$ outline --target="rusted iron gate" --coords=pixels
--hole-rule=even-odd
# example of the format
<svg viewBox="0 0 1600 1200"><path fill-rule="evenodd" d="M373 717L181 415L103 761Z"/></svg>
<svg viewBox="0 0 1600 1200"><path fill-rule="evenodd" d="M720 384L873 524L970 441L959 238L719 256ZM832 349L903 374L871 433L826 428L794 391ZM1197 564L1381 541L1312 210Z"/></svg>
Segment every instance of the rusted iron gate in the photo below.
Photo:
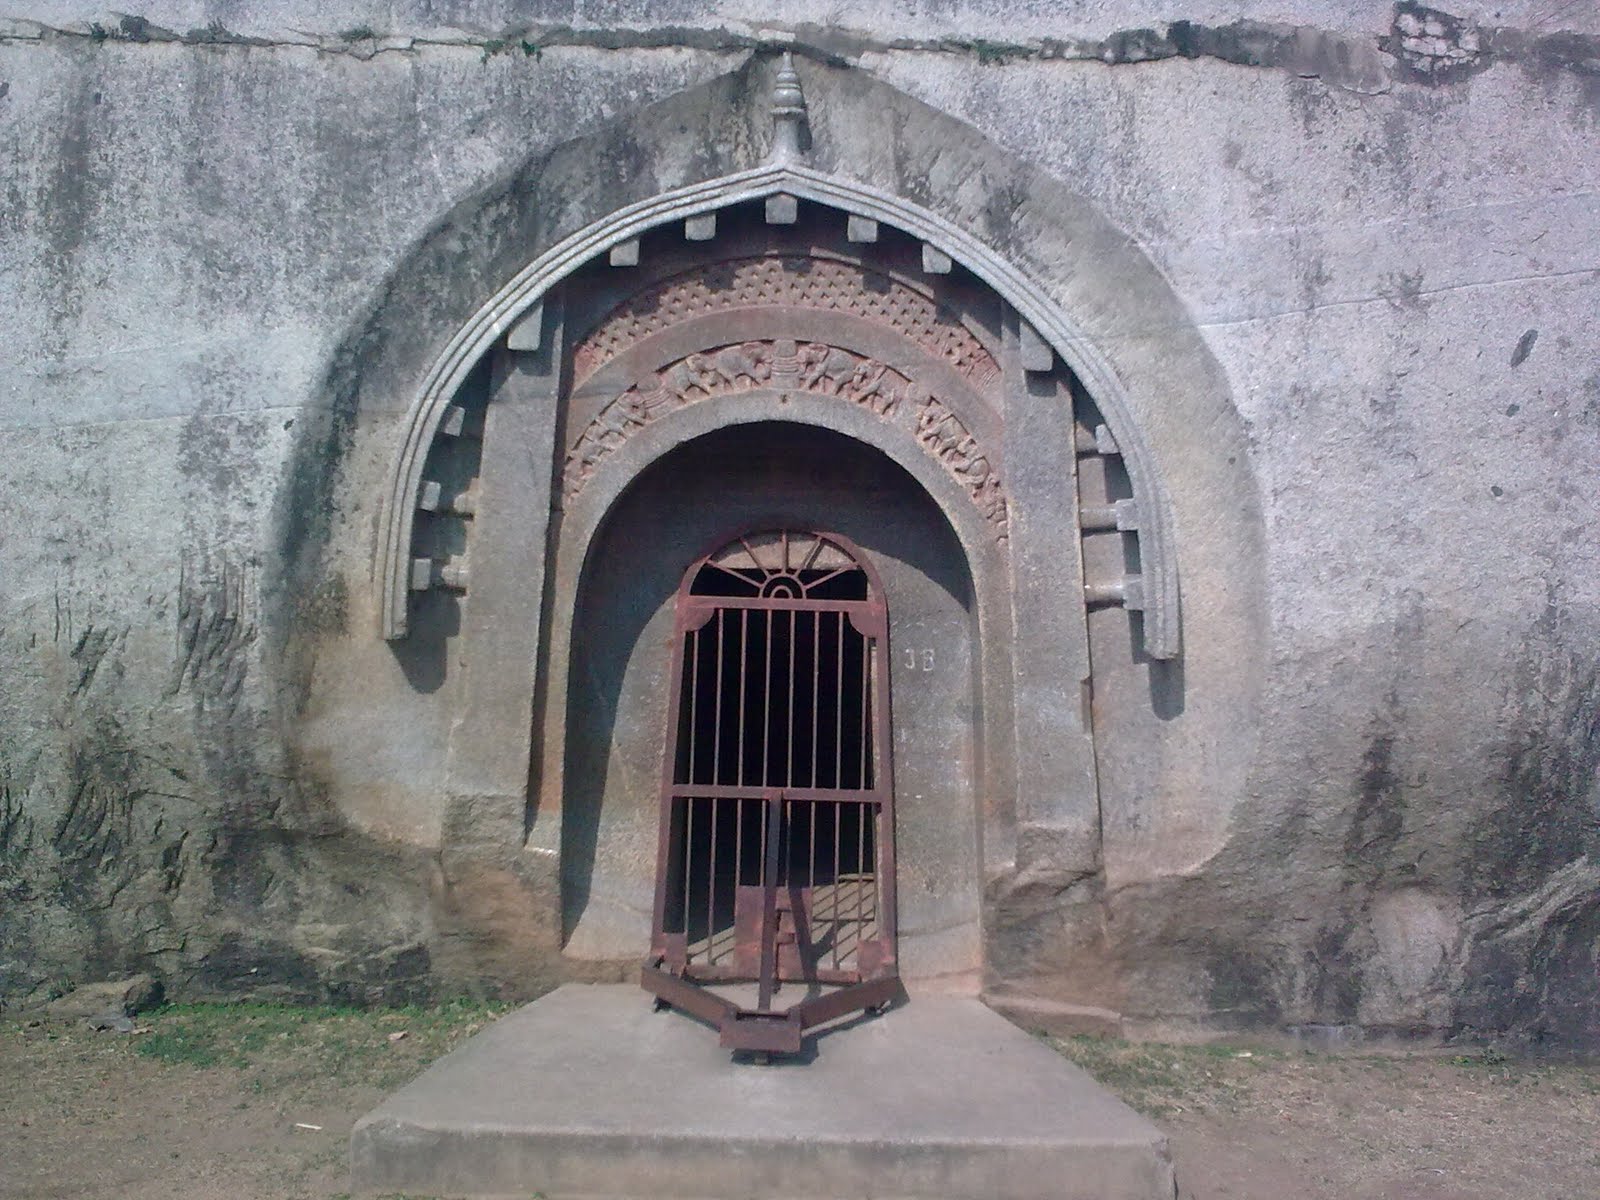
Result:
<svg viewBox="0 0 1600 1200"><path fill-rule="evenodd" d="M897 995L892 781L886 608L881 584L870 564L849 540L834 534L775 528L733 537L695 562L685 574L676 603L676 636L663 773L653 935L642 983L663 1002L713 1022L727 1047L762 1052L797 1053L806 1030L860 1009L881 1008ZM754 1008L708 989L711 985L756 983ZM786 1009L774 1009L773 997L783 983L806 984L806 998Z"/></svg>

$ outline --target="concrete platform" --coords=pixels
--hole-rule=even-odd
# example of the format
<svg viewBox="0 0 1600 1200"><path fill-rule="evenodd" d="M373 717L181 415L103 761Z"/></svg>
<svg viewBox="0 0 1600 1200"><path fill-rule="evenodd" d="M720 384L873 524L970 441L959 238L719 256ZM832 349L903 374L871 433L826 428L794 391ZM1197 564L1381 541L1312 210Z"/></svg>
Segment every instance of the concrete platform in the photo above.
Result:
<svg viewBox="0 0 1600 1200"><path fill-rule="evenodd" d="M653 1012L649 996L635 987L569 985L496 1022L360 1120L351 1135L352 1185L357 1192L457 1197L573 1197L653 1200L1174 1200L1174 1173L1163 1134L1059 1055L967 996L915 996L901 1008L822 1033L803 1058L762 1066L733 1061L712 1030L676 1012Z"/></svg>

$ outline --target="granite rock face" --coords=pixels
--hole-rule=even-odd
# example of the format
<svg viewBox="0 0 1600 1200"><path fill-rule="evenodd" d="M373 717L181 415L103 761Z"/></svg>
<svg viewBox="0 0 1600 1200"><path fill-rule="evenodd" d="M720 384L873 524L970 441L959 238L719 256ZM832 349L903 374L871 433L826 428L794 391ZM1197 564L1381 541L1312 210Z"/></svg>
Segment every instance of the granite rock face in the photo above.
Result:
<svg viewBox="0 0 1600 1200"><path fill-rule="evenodd" d="M906 21L887 5L857 6L845 26L803 6L684 5L665 21L625 4L602 26L571 5L260 5L236 16L167 2L118 18L63 1L0 20L0 141L7 164L0 247L7 522L0 550L0 996L17 999L146 971L174 997L237 995L379 1003L471 991L530 996L565 978L617 978L625 963L566 955L561 870L507 776L554 756L526 707L485 722L460 668L474 637L471 610L442 600L405 641L383 642L376 571L385 485L429 369L488 297L552 244L623 205L762 161L773 43L794 44L810 108L810 161L943 214L1035 280L1112 363L1170 503L1182 600L1182 657L1152 662L1122 608L1089 612L1095 797L1088 824L983 854L983 986L1015 1007L1122 1029L1357 1027L1372 1035L1500 1037L1562 1047L1600 1044L1600 520L1589 483L1600 460L1598 26L1546 29L1539 6L1358 8L1299 0L1244 21L1211 5L1125 6L1127 19L973 0ZM1056 749L1018 745L1048 791Z"/></svg>

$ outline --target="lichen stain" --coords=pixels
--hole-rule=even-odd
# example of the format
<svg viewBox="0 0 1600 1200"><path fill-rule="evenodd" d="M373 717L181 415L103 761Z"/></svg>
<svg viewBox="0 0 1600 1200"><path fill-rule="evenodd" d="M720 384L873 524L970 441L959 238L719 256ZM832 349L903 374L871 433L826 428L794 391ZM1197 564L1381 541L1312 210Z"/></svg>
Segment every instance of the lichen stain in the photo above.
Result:
<svg viewBox="0 0 1600 1200"><path fill-rule="evenodd" d="M1204 962L1207 982L1206 1000L1213 1017L1222 1025L1243 1028L1276 1026L1282 1017L1282 1007L1275 990L1277 972L1271 959L1256 952L1228 946L1213 948Z"/></svg>
<svg viewBox="0 0 1600 1200"><path fill-rule="evenodd" d="M99 146L100 118L90 97L93 88L80 85L60 88L62 112L55 126L55 148L35 199L26 205L26 210L42 216L42 234L48 249L43 274L53 295L45 308L49 315L44 352L51 358L64 358L79 327L84 301L80 265L87 238L102 216L102 193L106 186L106 159ZM83 68L85 75L91 68L85 60Z"/></svg>
<svg viewBox="0 0 1600 1200"><path fill-rule="evenodd" d="M1346 867L1352 874L1368 874L1379 869L1402 835L1404 829L1406 807L1399 778L1394 767L1395 735L1389 730L1373 733L1364 754L1357 792L1357 802L1344 843Z"/></svg>
<svg viewBox="0 0 1600 1200"><path fill-rule="evenodd" d="M1515 672L1529 690L1511 700L1512 733L1503 752L1502 803L1475 825L1469 838L1473 852L1466 900L1505 899L1534 889L1545 876L1587 853L1600 854L1600 782L1600 687L1595 664L1557 651L1547 655L1531 651ZM1549 698L1551 708L1541 712L1540 699Z"/></svg>
<svg viewBox="0 0 1600 1200"><path fill-rule="evenodd" d="M1502 754L1501 803L1470 826L1466 840L1472 851L1461 889L1462 910L1473 914L1479 932L1470 952L1456 1018L1463 1030L1498 1031L1537 1045L1600 1046L1600 989L1596 989L1596 939L1600 932L1600 726L1600 669L1591 657L1576 654L1567 648L1592 643L1551 590L1543 613L1534 621L1508 683L1502 723L1509 731Z"/></svg>

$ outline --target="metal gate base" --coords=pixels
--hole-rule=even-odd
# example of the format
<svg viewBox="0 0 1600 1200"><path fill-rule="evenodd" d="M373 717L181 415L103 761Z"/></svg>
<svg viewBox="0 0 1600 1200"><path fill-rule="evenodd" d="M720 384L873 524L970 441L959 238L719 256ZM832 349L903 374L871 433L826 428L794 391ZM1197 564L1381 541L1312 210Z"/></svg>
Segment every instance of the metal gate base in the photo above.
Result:
<svg viewBox="0 0 1600 1200"><path fill-rule="evenodd" d="M647 962L642 969L641 984L665 1005L693 1015L719 1028L721 1046L734 1050L773 1054L800 1054L805 1033L855 1012L877 1009L892 1003L903 994L899 979L888 978L851 985L829 993L811 997L785 1010L748 1009L665 970L657 963Z"/></svg>

